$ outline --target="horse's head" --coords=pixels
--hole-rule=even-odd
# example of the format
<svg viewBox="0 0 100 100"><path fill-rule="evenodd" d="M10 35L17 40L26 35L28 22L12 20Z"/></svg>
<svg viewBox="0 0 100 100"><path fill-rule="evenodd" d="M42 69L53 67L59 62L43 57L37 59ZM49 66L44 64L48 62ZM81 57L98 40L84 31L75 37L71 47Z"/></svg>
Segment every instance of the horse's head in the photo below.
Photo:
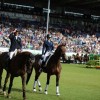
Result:
<svg viewBox="0 0 100 100"><path fill-rule="evenodd" d="M29 54L27 58L26 68L27 76L26 84L28 84L29 81L32 73L33 67L33 65L35 61L35 56L31 53L28 52Z"/></svg>
<svg viewBox="0 0 100 100"><path fill-rule="evenodd" d="M35 63L35 58L33 54L32 53L28 51L24 51L24 52L19 53L15 56L12 58L12 63L14 63L14 65L19 66L21 66L23 70L24 68L26 73L30 73L32 69L33 65L34 61ZM15 61L16 61L16 62L15 63ZM18 62L20 63L17 63Z"/></svg>
<svg viewBox="0 0 100 100"><path fill-rule="evenodd" d="M27 73L30 73L33 68L33 65L35 61L35 58L33 54L31 53L30 53L27 59L27 64L26 62L27 69Z"/></svg>
<svg viewBox="0 0 100 100"><path fill-rule="evenodd" d="M64 59L68 59L66 57L66 46L63 44L62 44L58 46L55 52L55 53L61 57L64 57Z"/></svg>

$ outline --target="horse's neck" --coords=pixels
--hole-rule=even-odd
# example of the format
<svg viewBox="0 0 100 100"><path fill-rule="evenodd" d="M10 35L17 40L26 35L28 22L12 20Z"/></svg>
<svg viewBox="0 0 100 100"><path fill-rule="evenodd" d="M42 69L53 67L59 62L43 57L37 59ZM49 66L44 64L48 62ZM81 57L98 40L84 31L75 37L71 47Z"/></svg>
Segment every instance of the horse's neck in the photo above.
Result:
<svg viewBox="0 0 100 100"><path fill-rule="evenodd" d="M54 55L53 56L55 61L59 61L61 56L61 54L59 53L54 53Z"/></svg>

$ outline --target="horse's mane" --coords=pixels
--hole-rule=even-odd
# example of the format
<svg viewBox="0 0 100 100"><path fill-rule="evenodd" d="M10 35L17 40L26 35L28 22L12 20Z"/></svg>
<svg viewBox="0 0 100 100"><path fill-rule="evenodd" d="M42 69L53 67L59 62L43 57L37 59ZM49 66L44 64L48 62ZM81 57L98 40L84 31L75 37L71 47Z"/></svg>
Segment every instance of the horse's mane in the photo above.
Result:
<svg viewBox="0 0 100 100"><path fill-rule="evenodd" d="M19 53L15 56L14 56L12 60L11 58L12 62L16 65L20 65L19 66L24 64L25 62L26 65L30 65L30 61L34 62L32 61L34 61L34 56L31 52L25 51L20 53ZM21 67L23 67L22 65ZM15 63L15 61L16 61L16 62ZM20 63L17 63L18 62Z"/></svg>
<svg viewBox="0 0 100 100"><path fill-rule="evenodd" d="M61 53L61 47L64 46L66 46L62 44L60 45L59 45L55 51L54 55L55 54L56 55L61 55L62 51Z"/></svg>
<svg viewBox="0 0 100 100"><path fill-rule="evenodd" d="M14 57L14 58L19 57L28 58L26 57L31 57L32 58L33 57L34 59L34 55L30 52L28 51L24 51L19 53L15 56Z"/></svg>
<svg viewBox="0 0 100 100"><path fill-rule="evenodd" d="M62 48L62 47L66 45L60 44L55 51L53 55L53 56L55 60L60 59L61 55L62 57L62 51L63 53Z"/></svg>

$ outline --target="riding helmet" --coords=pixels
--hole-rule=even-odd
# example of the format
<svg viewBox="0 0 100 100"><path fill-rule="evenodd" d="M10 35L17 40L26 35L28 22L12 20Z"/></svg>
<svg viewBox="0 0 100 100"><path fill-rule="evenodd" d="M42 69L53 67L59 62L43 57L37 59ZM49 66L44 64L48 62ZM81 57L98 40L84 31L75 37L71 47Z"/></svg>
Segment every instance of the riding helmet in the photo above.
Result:
<svg viewBox="0 0 100 100"><path fill-rule="evenodd" d="M51 35L49 34L47 34L47 38L51 38Z"/></svg>

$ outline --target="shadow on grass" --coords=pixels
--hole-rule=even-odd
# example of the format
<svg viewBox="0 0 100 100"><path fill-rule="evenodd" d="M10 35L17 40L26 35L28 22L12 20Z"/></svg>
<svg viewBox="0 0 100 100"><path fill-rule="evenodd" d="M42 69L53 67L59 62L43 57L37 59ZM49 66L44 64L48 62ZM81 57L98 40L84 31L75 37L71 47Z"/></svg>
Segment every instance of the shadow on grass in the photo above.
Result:
<svg viewBox="0 0 100 100"><path fill-rule="evenodd" d="M38 94L42 94L46 95L44 92L45 91L41 91L37 90L36 92L33 92L33 90L26 90L26 93L31 93ZM22 92L22 89L12 88L12 91L21 92ZM47 94L47 95L51 95L54 96L52 95L56 96L56 94Z"/></svg>
<svg viewBox="0 0 100 100"><path fill-rule="evenodd" d="M29 93L34 94L32 93L37 94L38 94L41 95L39 94L44 95L42 94L47 95L43 92L45 91L38 91L34 92L31 90L26 90L26 94ZM14 88L12 88L11 92L18 92L22 92L22 89ZM55 94L46 94L52 96L58 96ZM0 97L4 97L3 93L1 94L0 92ZM6 91L7 93L8 90L8 86ZM6 96L5 98L7 98ZM11 94L12 94L13 93L11 93ZM14 98L13 97L13 99L14 99Z"/></svg>

